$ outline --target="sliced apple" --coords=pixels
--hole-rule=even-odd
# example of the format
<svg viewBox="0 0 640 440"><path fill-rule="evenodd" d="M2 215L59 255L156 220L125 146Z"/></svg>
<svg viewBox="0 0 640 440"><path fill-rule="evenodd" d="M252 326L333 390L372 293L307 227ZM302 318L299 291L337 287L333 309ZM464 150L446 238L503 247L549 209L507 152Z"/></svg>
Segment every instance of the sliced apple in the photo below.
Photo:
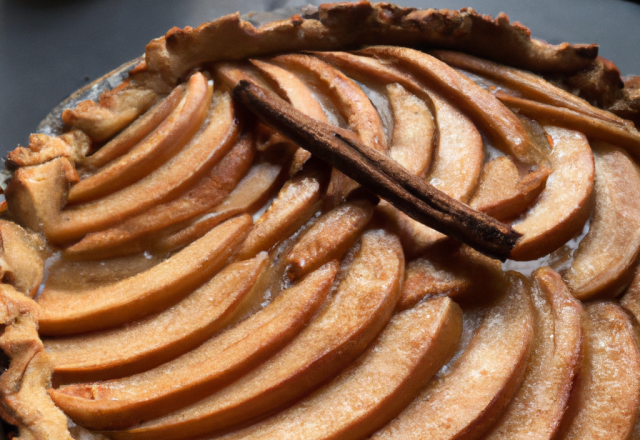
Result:
<svg viewBox="0 0 640 440"><path fill-rule="evenodd" d="M99 380L125 376L149 369L168 361L194 348L220 330L232 319L258 278L267 261L266 253L255 258L230 265L182 301L164 312L131 325L107 331L72 337L44 340L45 347L50 357L54 371L54 381L59 384L74 381Z"/></svg>
<svg viewBox="0 0 640 440"><path fill-rule="evenodd" d="M315 99L307 86L297 77L290 72L276 65L260 60L249 60L277 92L282 97L292 104L294 108L315 119L324 122L329 122L319 102ZM290 173L294 175L311 156L309 152L300 148L295 153Z"/></svg>
<svg viewBox="0 0 640 440"><path fill-rule="evenodd" d="M177 225L154 239L153 247L160 251L172 250L184 246L201 237L212 228L222 222L234 216L245 213L252 214L265 204L269 198L275 191L285 165L290 156L278 148L275 155L262 156L228 197L219 205L210 212L194 219Z"/></svg>
<svg viewBox="0 0 640 440"><path fill-rule="evenodd" d="M65 249L65 256L77 258L92 259L110 257L145 250L144 241L149 241L149 236L161 230L194 217L207 211L219 204L227 197L248 171L254 158L255 150L251 136L243 136L225 157L178 199L158 205L107 230L91 233L75 244Z"/></svg>
<svg viewBox="0 0 640 440"><path fill-rule="evenodd" d="M56 291L83 291L111 285L119 281L136 275L147 270L160 263L166 256L153 254L147 252L118 258L94 261L89 260L77 261L61 258L60 254L52 256L47 263L47 275L44 288Z"/></svg>
<svg viewBox="0 0 640 440"><path fill-rule="evenodd" d="M236 326L211 339L196 349L168 363L146 372L126 378L93 384L80 384L67 386L50 392L54 400L76 422L93 429L109 429L126 427L190 404L229 384L276 352L299 333L327 297L338 269L338 262L332 262L312 273L297 285L286 290L271 304Z"/></svg>
<svg viewBox="0 0 640 440"><path fill-rule="evenodd" d="M226 135L229 143L225 142L220 149L214 149L206 142L212 140L200 137L191 143L168 162L146 177L130 186L99 200L90 203L69 208L57 215L51 213L48 218L43 219L44 228L49 240L58 243L64 243L81 238L86 233L104 229L174 197L203 175L221 158L225 151L233 145L233 139L237 133L237 127L231 110L229 94L223 94L214 110L219 110L226 116L215 123L230 128ZM226 108L227 112L222 111Z"/></svg>
<svg viewBox="0 0 640 440"><path fill-rule="evenodd" d="M354 243L369 222L373 213L373 204L371 200L364 198L358 198L354 200L349 200L323 215L307 230L303 234L286 258L286 262L290 266L288 272L293 279L299 277L334 259L340 259Z"/></svg>
<svg viewBox="0 0 640 440"><path fill-rule="evenodd" d="M6 220L0 219L0 276L2 283L9 284L30 297L34 297L43 279L44 270L43 245L38 235L30 233L15 223Z"/></svg>
<svg viewBox="0 0 640 440"><path fill-rule="evenodd" d="M309 55L289 54L275 57L269 60L290 70L304 72L312 76L320 88L320 91L331 99L338 111L347 122L348 126L355 132L364 144L381 152L385 152L387 148L383 126L378 113L367 96L355 82L333 67L317 58Z"/></svg>
<svg viewBox="0 0 640 440"><path fill-rule="evenodd" d="M287 181L265 213L258 219L238 252L237 258L242 259L251 257L262 251L267 251L283 239L290 236L309 220L318 207L317 205L326 187L326 166L318 161L306 163L305 169Z"/></svg>
<svg viewBox="0 0 640 440"><path fill-rule="evenodd" d="M211 396L191 406L124 431L112 431L107 434L114 439L169 439L193 436L225 429L287 405L304 395L333 376L360 354L389 320L396 303L404 265L402 249L397 238L381 230L371 230L363 234L354 257L331 300L293 341L259 368Z"/></svg>
<svg viewBox="0 0 640 440"><path fill-rule="evenodd" d="M108 286L85 291L57 291L45 288L37 300L42 308L39 324L41 335L66 335L105 328L125 323L163 309L187 295L190 289L195 288L223 266L245 236L252 222L250 216L242 216L235 219L231 219L215 228L202 238L165 261L146 271Z"/></svg>
<svg viewBox="0 0 640 440"><path fill-rule="evenodd" d="M165 98L136 120L113 139L103 146L92 155L87 157L81 162L81 166L87 169L93 169L101 167L124 154L141 141L161 124L174 110L180 102L183 96L185 90L185 86L178 86Z"/></svg>
<svg viewBox="0 0 640 440"><path fill-rule="evenodd" d="M621 149L602 143L593 143L596 164L595 207L589 231L574 253L571 265L568 269L562 272L563 277L574 295L579 299L584 300L597 295L617 296L630 283L636 261L640 252L640 199L636 196L640 191L640 170L631 158Z"/></svg>
<svg viewBox="0 0 640 440"><path fill-rule="evenodd" d="M534 334L534 314L529 295L523 280L510 274L508 293L496 306L489 308L488 313L465 351L452 365L441 371L406 409L386 426L370 438L374 439L452 439L457 438L472 439L479 438L499 417L521 384Z"/></svg>
<svg viewBox="0 0 640 440"><path fill-rule="evenodd" d="M413 309L399 314L394 317L371 347L352 365L342 372L336 379L290 408L269 419L243 430L221 437L226 440L239 439L269 439L280 438L283 432L291 438L308 439L325 439L332 438L355 439L364 438L385 424L403 409L438 370L451 358L458 344L462 330L462 314L458 306L446 297L428 301Z"/></svg>
<svg viewBox="0 0 640 440"><path fill-rule="evenodd" d="M84 202L95 199L123 188L147 175L168 159L172 154L183 146L199 129L206 116L211 98L212 87L208 87L206 78L201 73L196 73L189 80L184 97L171 114L155 131L148 139L134 147L127 153L113 161L93 175L82 180L70 189L68 202L73 203Z"/></svg>
<svg viewBox="0 0 640 440"><path fill-rule="evenodd" d="M514 222L513 228L522 235L509 255L511 259L523 261L537 259L558 248L582 230L591 213L595 168L592 150L585 136L579 132L551 126L543 126L553 141L553 149L550 158L552 173L547 180L546 185L535 205L527 212L523 219Z"/></svg>
<svg viewBox="0 0 640 440"><path fill-rule="evenodd" d="M607 142L611 142L618 146L623 147L636 157L640 157L640 133L630 125L623 126L597 117L592 117L576 111L565 108L561 108L513 96L498 90L494 95L510 108L520 113L544 123L555 125L583 132L588 138Z"/></svg>
<svg viewBox="0 0 640 440"><path fill-rule="evenodd" d="M501 418L485 438L486 440L513 439L532 440L553 438L560 425L567 406L574 379L577 375L580 366L582 337L581 324L582 306L571 294L559 275L548 267L543 267L535 272L535 287L532 291L533 302L536 310L535 329L535 338L523 383Z"/></svg>
<svg viewBox="0 0 640 440"><path fill-rule="evenodd" d="M411 174L421 175L429 168L435 148L437 126L431 113L426 103L410 93L398 83L386 85L387 93L393 116L393 133L389 152L389 156L408 170Z"/></svg>
<svg viewBox="0 0 640 440"><path fill-rule="evenodd" d="M434 88L438 92L451 98L454 103L470 115L504 152L513 156L525 165L534 166L542 163L546 160L545 156L530 139L526 131L516 116L493 95L438 59L422 52L407 48L388 46L373 46L358 52L362 54L379 58L385 62L405 69Z"/></svg>
<svg viewBox="0 0 640 440"><path fill-rule="evenodd" d="M543 190L551 170L545 167L530 173L521 179L515 164L508 158L503 156L495 158L486 164L483 168L476 191L468 204L472 207L499 220L505 220L513 217L521 213L533 203Z"/></svg>
<svg viewBox="0 0 640 440"><path fill-rule="evenodd" d="M334 105L338 112L346 122L348 127L357 135L364 144L381 152L386 152L387 146L384 130L379 114L363 90L351 79L330 65L315 57L309 55L289 54L275 57L269 60L274 63L292 71L302 72L314 81L320 93L328 97ZM332 206L342 201L357 184L338 171L334 169L327 193L328 206Z"/></svg>
<svg viewBox="0 0 640 440"><path fill-rule="evenodd" d="M501 273L501 266L498 260L491 259L466 246L452 245L443 248L436 247L420 257L407 263L404 281L397 309L404 310L412 307L425 298L446 295L453 298L466 297L476 292L485 291L491 284L497 275Z"/></svg>
<svg viewBox="0 0 640 440"><path fill-rule="evenodd" d="M602 302L586 305L582 321L585 336L583 357L577 382L572 391L568 409L556 439L595 439L620 440L629 438L634 427L640 404L640 358L633 328L630 319L620 307L612 303Z"/></svg>
<svg viewBox="0 0 640 440"><path fill-rule="evenodd" d="M629 123L609 112L600 109L591 105L586 101L573 94L553 85L537 75L473 56L465 53L440 50L428 52L437 58L454 67L460 68L496 80L529 98L559 107L563 107L577 111L581 113L623 126Z"/></svg>

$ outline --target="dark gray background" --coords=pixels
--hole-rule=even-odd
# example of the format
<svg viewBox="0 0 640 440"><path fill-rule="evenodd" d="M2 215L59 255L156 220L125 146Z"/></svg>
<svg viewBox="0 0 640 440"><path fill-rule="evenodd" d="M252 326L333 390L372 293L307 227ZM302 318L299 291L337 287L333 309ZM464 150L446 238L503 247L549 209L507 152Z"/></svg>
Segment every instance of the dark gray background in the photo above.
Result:
<svg viewBox="0 0 640 440"><path fill-rule="evenodd" d="M0 0L0 153L2 157L19 143L25 145L29 135L52 108L75 90L125 62L142 54L146 43L153 38L162 35L173 26L196 25L231 12L270 11L277 8L322 3L317 0L240 0L234 1L174 0ZM525 1L489 0L398 0L400 4L414 7L457 8L470 6L482 13L496 15L501 10L532 29L532 35L556 44L563 41L587 43L595 42L601 46L600 54L616 63L624 74L640 74L640 4L623 0L547 0Z"/></svg>

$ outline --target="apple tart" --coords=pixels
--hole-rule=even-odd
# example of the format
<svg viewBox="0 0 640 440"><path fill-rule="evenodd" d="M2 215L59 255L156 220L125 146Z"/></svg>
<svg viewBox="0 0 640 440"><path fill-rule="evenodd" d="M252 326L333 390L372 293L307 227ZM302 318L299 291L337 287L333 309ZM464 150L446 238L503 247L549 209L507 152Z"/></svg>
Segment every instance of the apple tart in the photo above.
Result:
<svg viewBox="0 0 640 440"><path fill-rule="evenodd" d="M324 5L303 15L257 27L233 14L195 28L174 29L151 43L120 85L62 112L59 133L31 135L28 148L19 147L8 155L9 181L0 225L2 325L0 346L10 361L0 380L0 413L22 439L363 439L597 439L624 439L640 437L640 357L637 336L640 313L640 149L638 80L622 81L615 65L597 55L597 45L552 45L530 38L529 30L501 15L494 19L472 11L421 10L365 2Z"/></svg>

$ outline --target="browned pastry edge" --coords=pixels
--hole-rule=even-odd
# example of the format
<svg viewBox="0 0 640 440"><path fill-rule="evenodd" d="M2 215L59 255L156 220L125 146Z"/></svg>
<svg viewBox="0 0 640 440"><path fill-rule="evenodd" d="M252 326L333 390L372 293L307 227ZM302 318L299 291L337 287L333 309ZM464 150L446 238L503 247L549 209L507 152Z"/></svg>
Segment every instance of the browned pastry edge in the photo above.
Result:
<svg viewBox="0 0 640 440"><path fill-rule="evenodd" d="M417 47L425 45L462 50L483 57L541 73L572 73L590 66L597 55L598 45L572 45L565 43L555 46L530 38L530 30L518 23L511 23L505 14L500 14L496 19L481 15L469 8L460 11L406 8L386 3L372 4L366 0L355 3L323 4L313 17L305 18L295 15L289 19L271 23L256 29L250 22L241 20L238 13L225 16L195 28L173 28L163 37L151 41L146 47L146 63L149 71L159 73L166 82L174 84L191 69L205 62L240 59L261 56L285 51L324 50L379 44L385 44Z"/></svg>

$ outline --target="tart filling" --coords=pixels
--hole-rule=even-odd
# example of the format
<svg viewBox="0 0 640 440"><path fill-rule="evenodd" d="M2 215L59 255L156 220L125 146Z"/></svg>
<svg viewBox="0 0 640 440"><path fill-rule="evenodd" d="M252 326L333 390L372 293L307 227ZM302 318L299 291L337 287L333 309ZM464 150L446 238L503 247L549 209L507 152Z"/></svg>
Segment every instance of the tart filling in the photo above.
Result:
<svg viewBox="0 0 640 440"><path fill-rule="evenodd" d="M62 113L67 132L57 135L32 134L28 148L19 147L7 157L12 172L0 225L2 348L11 362L0 378L0 414L24 439L339 438L595 438L629 438L636 426L640 404L640 357L635 327L638 313L640 153L640 97L635 79L623 84L615 65L597 56L597 45L550 45L530 38L529 30L501 15L495 20L472 11L418 10L365 2L323 5L314 13L256 27L232 14L196 28L174 29L148 45L145 56L120 86ZM529 278L508 269L534 273Z"/></svg>

